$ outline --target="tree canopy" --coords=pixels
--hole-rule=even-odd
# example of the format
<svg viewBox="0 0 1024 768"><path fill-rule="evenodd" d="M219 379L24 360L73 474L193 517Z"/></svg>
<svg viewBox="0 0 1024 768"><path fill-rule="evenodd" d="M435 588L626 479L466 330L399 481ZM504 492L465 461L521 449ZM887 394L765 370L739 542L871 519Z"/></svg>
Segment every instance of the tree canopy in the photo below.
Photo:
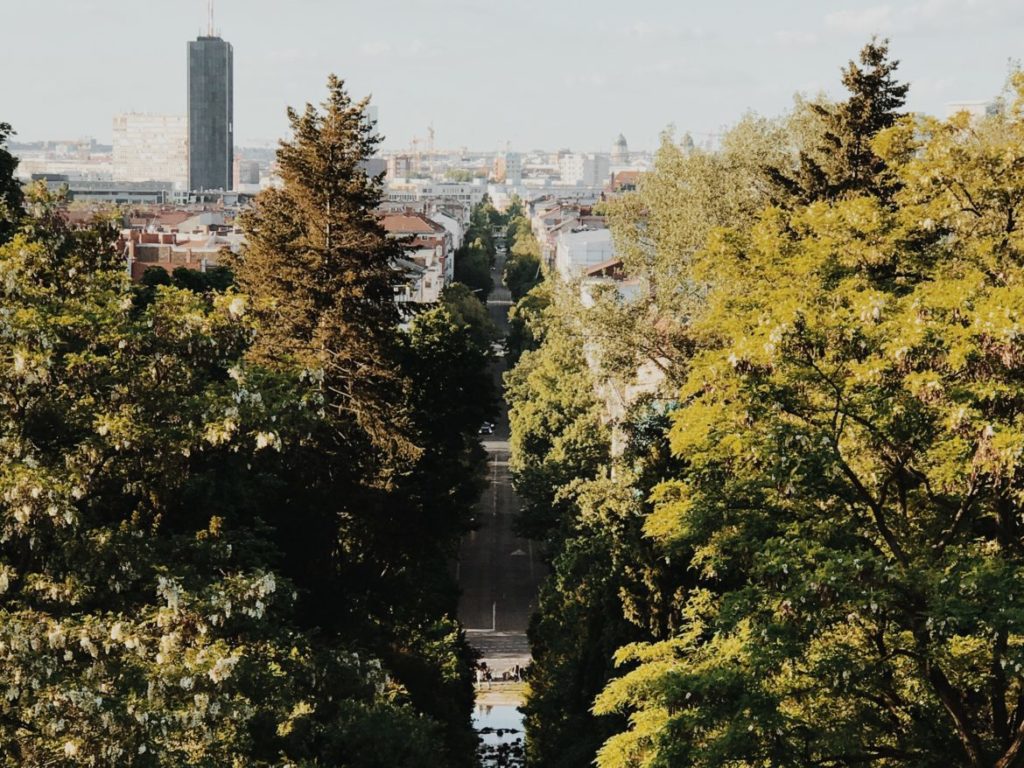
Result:
<svg viewBox="0 0 1024 768"><path fill-rule="evenodd" d="M946 121L899 115L906 89L895 82L885 43L871 42L843 75L851 97L838 105L799 105L785 121L745 118L715 152L680 149L669 138L637 191L611 204L612 226L629 274L645 288L636 303L581 306L574 293L547 283L518 304L528 346L511 378L513 462L524 503L524 524L545 540L553 567L531 633L536 662L526 712L533 761L540 765L600 766L1014 766L1024 761L1024 679L1019 668L1020 475L1024 394L1018 338L1024 269L1018 226L1023 195L1024 109L1019 74L1004 113L979 120L963 114ZM639 366L657 363L665 376L659 389L612 419L608 386L634 383ZM810 161L819 162L821 185L804 184Z"/></svg>
<svg viewBox="0 0 1024 768"><path fill-rule="evenodd" d="M295 134L279 152L284 187L265 193L245 218L249 246L229 271L148 273L140 286L131 285L108 223L72 230L60 212L62 201L37 188L25 209L0 211L10 239L0 245L4 300L0 383L0 671L7 685L0 706L0 765L222 765L471 766L477 742L470 726L472 656L454 616L456 592L448 566L479 494L481 457L475 429L494 406L490 378L491 330L479 301L457 293L402 327L394 299L396 246L383 235L372 212L381 190L359 167L377 141L336 77L330 79L325 106L291 114Z"/></svg>
<svg viewBox="0 0 1024 768"><path fill-rule="evenodd" d="M8 123L0 122L0 245L8 241L14 232L22 210L23 195L20 183L15 177L18 161L6 148L7 141L14 132Z"/></svg>

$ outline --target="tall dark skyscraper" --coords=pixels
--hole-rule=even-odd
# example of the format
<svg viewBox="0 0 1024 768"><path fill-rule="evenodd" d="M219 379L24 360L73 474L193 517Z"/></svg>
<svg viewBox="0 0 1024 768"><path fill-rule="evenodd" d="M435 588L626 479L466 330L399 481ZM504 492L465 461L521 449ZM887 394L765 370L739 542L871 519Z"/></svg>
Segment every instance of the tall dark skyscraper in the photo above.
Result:
<svg viewBox="0 0 1024 768"><path fill-rule="evenodd" d="M233 174L233 49L230 44L213 34L212 21L209 36L201 36L188 44L189 189L194 190L231 189Z"/></svg>

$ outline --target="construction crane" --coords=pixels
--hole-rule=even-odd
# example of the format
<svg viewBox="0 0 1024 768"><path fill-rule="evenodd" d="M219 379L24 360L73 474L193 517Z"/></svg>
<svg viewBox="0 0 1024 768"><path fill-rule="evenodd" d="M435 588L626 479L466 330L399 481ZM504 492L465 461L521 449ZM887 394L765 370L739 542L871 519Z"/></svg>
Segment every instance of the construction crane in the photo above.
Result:
<svg viewBox="0 0 1024 768"><path fill-rule="evenodd" d="M421 142L419 138L414 136L411 140L411 150L415 160L415 171L417 175L421 172L421 156L419 147Z"/></svg>
<svg viewBox="0 0 1024 768"><path fill-rule="evenodd" d="M427 149L429 161L429 171L431 178L433 178L435 169L434 163L435 157L435 131L432 121L427 130L428 134L428 144Z"/></svg>

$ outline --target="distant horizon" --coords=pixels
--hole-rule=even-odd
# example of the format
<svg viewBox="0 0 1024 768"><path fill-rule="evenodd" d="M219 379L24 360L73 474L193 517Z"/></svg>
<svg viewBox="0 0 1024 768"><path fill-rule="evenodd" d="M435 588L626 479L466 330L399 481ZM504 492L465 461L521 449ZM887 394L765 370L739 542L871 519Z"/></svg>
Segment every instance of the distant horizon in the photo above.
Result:
<svg viewBox="0 0 1024 768"><path fill-rule="evenodd" d="M540 153L555 153L565 151L582 154L610 154L610 149L577 148L569 147L537 147L505 150L504 149L469 147L437 147L435 153L441 153L461 151L470 154L499 154L505 151L513 151L521 155ZM21 146L44 143L49 144L68 144L90 140L100 147L112 147L111 141L103 141L93 136L64 137L24 139L15 128L11 137L8 141L8 146L16 149ZM277 139L272 145L236 143L235 148L266 151L277 150ZM380 151L387 154L399 154L410 152L409 148L389 148L385 146ZM630 153L649 155L656 151L656 148L649 149L629 147ZM160 113L142 113L156 116Z"/></svg>
<svg viewBox="0 0 1024 768"><path fill-rule="evenodd" d="M621 132L633 151L653 151L670 125L704 145L749 112L772 118L789 110L797 93L841 98L840 70L874 34L890 38L892 55L902 61L897 77L911 85L907 110L941 115L949 102L986 100L999 94L1024 38L1024 5L1010 0L912 0L865 6L849 0L782 0L770 8L736 2L689 8L659 0L647 0L627 5L595 0L582 12L526 0L513 8L460 0L380 0L372 10L298 0L285 11L266 0L220 0L214 29L235 48L236 144L269 149L287 132L286 109L322 100L328 72L343 77L354 100L370 93L379 109L384 151L403 151L434 126L438 149L541 151L568 147L580 151L606 151ZM14 38L0 53L0 68L23 72L31 61L32 78L6 78L0 85L0 120L11 123L21 142L74 140L90 137L109 145L113 115L126 112L185 114L186 43L205 31L206 2L195 0L158 10L125 0L11 0L6 11Z"/></svg>

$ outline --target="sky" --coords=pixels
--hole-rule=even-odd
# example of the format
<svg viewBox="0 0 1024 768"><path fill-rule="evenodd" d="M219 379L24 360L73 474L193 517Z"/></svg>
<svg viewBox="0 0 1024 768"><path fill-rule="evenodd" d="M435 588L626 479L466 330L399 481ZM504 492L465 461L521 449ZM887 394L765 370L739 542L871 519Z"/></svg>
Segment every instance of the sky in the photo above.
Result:
<svg viewBox="0 0 1024 768"><path fill-rule="evenodd" d="M437 148L608 150L620 131L633 149L653 149L666 127L690 132L698 143L710 141L749 110L772 117L788 110L796 93L842 96L840 69L874 33L889 37L901 78L910 83L909 109L943 115L947 102L990 98L1001 91L1011 63L1024 55L1024 0L912 0L875 3L853 0L505 0L216 0L215 27L234 46L236 144L270 146L287 133L286 107L322 101L329 72L343 77L354 97L372 94L387 149L403 150L434 125ZM113 114L130 111L181 114L186 110L186 43L206 28L206 0L0 0L5 42L0 48L0 122L11 122L21 141L91 137L109 143Z"/></svg>

